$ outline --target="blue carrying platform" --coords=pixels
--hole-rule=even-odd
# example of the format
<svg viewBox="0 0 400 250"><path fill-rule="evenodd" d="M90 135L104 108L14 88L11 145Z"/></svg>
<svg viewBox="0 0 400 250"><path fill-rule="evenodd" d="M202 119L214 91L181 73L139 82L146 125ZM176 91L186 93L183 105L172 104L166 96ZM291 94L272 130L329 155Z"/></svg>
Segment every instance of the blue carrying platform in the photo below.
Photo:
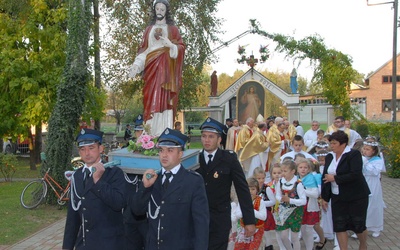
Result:
<svg viewBox="0 0 400 250"><path fill-rule="evenodd" d="M142 174L148 169L152 169L157 170L161 168L158 156L147 156L129 151L125 148L113 151L108 153L109 161L114 161L118 160L122 163L118 166L125 172L131 174ZM199 149L188 149L185 150L181 161L183 166L187 169L195 169L199 167Z"/></svg>

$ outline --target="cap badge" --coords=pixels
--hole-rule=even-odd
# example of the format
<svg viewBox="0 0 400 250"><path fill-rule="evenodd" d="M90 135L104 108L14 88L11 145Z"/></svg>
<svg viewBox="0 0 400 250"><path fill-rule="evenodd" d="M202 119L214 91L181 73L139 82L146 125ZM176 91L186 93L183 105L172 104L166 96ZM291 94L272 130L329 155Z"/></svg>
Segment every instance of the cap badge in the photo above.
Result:
<svg viewBox="0 0 400 250"><path fill-rule="evenodd" d="M85 134L85 130L83 128L80 133L82 134L80 135L84 135Z"/></svg>
<svg viewBox="0 0 400 250"><path fill-rule="evenodd" d="M218 171L216 171L213 176L214 178L218 178L219 176L217 172Z"/></svg>
<svg viewBox="0 0 400 250"><path fill-rule="evenodd" d="M140 120L142 119L141 115L138 115L137 119Z"/></svg>
<svg viewBox="0 0 400 250"><path fill-rule="evenodd" d="M207 122L210 122L212 120L209 118L207 118Z"/></svg>
<svg viewBox="0 0 400 250"><path fill-rule="evenodd" d="M167 130L166 128L165 134L169 135L168 134L170 133L168 128Z"/></svg>

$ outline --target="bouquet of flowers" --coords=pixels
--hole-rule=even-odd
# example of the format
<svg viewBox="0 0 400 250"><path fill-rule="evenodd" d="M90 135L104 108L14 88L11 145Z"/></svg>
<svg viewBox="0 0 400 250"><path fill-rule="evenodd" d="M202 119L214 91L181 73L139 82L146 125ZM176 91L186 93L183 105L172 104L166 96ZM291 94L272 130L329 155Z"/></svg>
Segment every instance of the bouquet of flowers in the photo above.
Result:
<svg viewBox="0 0 400 250"><path fill-rule="evenodd" d="M128 151L132 151L135 153L140 153L147 156L154 156L158 155L158 149L156 148L157 140L158 142L158 137L152 136L145 133L144 133L134 141L130 140L129 143L128 148L127 146Z"/></svg>

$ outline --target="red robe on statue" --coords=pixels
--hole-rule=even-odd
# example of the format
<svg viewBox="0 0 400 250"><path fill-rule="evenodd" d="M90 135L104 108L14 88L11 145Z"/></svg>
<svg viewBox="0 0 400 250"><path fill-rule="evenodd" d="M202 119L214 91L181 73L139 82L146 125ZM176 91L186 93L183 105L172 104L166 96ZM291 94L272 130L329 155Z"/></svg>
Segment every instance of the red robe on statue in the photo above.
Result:
<svg viewBox="0 0 400 250"><path fill-rule="evenodd" d="M147 55L143 75L143 79L145 84L143 89L144 121L151 119L151 114L156 113L161 113L166 110L172 110L175 118L179 92L182 86L182 71L185 48L182 38L177 27L172 25L168 25L168 37L173 44L177 45L178 49L178 55L176 59L171 58L169 55L169 48L165 47L154 50ZM146 50L148 46L148 40L149 34L153 26L148 26L145 31L143 37L143 41L139 49L138 54L139 54Z"/></svg>

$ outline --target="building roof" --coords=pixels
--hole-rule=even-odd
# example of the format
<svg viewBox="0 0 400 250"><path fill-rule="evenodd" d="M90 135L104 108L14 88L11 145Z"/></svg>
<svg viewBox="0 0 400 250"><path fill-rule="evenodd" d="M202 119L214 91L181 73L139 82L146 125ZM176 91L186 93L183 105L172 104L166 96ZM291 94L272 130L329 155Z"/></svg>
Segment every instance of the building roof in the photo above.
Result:
<svg viewBox="0 0 400 250"><path fill-rule="evenodd" d="M371 77L377 73L388 64L392 62L393 59L392 58L378 68L373 72L367 76L366 80L367 80ZM400 53L398 53L397 56L397 61L400 55ZM400 68L397 68L397 72L398 70Z"/></svg>

